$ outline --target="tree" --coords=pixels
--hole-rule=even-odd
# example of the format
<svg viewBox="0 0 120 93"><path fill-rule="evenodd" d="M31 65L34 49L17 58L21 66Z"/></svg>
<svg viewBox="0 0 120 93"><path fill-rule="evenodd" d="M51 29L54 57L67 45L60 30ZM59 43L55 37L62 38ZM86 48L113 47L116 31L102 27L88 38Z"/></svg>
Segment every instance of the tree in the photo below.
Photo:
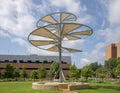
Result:
<svg viewBox="0 0 120 93"><path fill-rule="evenodd" d="M93 75L95 78L96 74L97 73L95 73L97 69L98 69L102 66L100 65L102 64L98 65L98 62L93 62L95 63L92 63L89 65L90 67L93 71Z"/></svg>
<svg viewBox="0 0 120 93"><path fill-rule="evenodd" d="M26 68L23 67L20 73L21 78L24 78L25 81L25 77L26 79L28 75L26 71Z"/></svg>
<svg viewBox="0 0 120 93"><path fill-rule="evenodd" d="M102 64L98 64L98 62L93 62L95 63L92 63L89 65L93 71L95 71L102 66L100 65Z"/></svg>
<svg viewBox="0 0 120 93"><path fill-rule="evenodd" d="M38 71L37 70L33 70L32 73L31 78L34 79L35 82L35 79L38 79Z"/></svg>
<svg viewBox="0 0 120 93"><path fill-rule="evenodd" d="M120 58L118 58L117 61L117 65L120 64Z"/></svg>
<svg viewBox="0 0 120 93"><path fill-rule="evenodd" d="M120 64L118 64L116 68L116 75L120 77Z"/></svg>
<svg viewBox="0 0 120 93"><path fill-rule="evenodd" d="M14 68L12 64L7 64L5 70L5 72L4 77L8 79L7 80L10 78L13 78L14 76Z"/></svg>
<svg viewBox="0 0 120 93"><path fill-rule="evenodd" d="M51 77L55 76L55 73L58 71L59 67L59 63L57 62L53 62L50 67L50 71L49 72Z"/></svg>
<svg viewBox="0 0 120 93"><path fill-rule="evenodd" d="M108 72L107 69L104 68L104 66L101 67L96 70L96 73L97 77L101 78L102 80L103 83L103 79L107 76Z"/></svg>
<svg viewBox="0 0 120 93"><path fill-rule="evenodd" d="M19 68L15 68L14 72L14 76L16 80L17 81L20 76L20 69Z"/></svg>
<svg viewBox="0 0 120 93"><path fill-rule="evenodd" d="M80 72L75 65L71 65L70 68L69 74L70 78L75 79L79 77L80 77L80 73L78 72Z"/></svg>
<svg viewBox="0 0 120 93"><path fill-rule="evenodd" d="M105 67L109 70L111 70L115 68L116 66L117 68L117 58L110 58L109 60L105 62Z"/></svg>
<svg viewBox="0 0 120 93"><path fill-rule="evenodd" d="M0 69L0 80L2 78L2 74Z"/></svg>
<svg viewBox="0 0 120 93"><path fill-rule="evenodd" d="M89 76L90 78L93 74L93 70L89 67L91 66L87 66L83 67L83 68L81 72L81 75L86 78L86 82Z"/></svg>
<svg viewBox="0 0 120 93"><path fill-rule="evenodd" d="M105 62L105 67L108 71L109 77L115 78L115 74L114 70L117 66L118 63L117 62L118 59L116 58L110 58L109 60Z"/></svg>
<svg viewBox="0 0 120 93"><path fill-rule="evenodd" d="M38 70L38 75L40 79L42 79L46 77L46 70L44 66L44 64L42 64L40 68Z"/></svg>

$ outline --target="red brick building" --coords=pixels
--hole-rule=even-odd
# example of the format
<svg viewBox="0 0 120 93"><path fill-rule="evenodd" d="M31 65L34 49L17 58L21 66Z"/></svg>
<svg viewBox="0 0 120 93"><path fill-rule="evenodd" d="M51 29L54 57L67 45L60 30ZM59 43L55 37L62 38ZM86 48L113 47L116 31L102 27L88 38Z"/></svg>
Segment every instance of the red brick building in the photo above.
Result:
<svg viewBox="0 0 120 93"><path fill-rule="evenodd" d="M37 70L39 67L40 69L40 67L43 62L48 73L50 69L50 67L51 65L53 61L54 61L58 62L59 58L58 56L47 56L31 55L0 55L0 72L3 73L4 73L5 69L7 64L11 64L15 67L17 67L21 69L24 67L24 69L25 67L28 74L29 75L31 75L32 70ZM62 65L63 71L65 75L65 77L68 77L69 75L69 68L71 64L71 57L69 56L63 56L62 59Z"/></svg>
<svg viewBox="0 0 120 93"><path fill-rule="evenodd" d="M120 42L112 44L111 44L107 46L106 45L105 58L107 60L111 58L120 58Z"/></svg>
<svg viewBox="0 0 120 93"><path fill-rule="evenodd" d="M7 63L3 62L5 63L1 62L3 63L0 62L0 72L3 73L4 73L5 69L7 64L11 64L15 67L17 67L21 69L24 68L26 68L26 70L29 76L30 75L31 75L32 70L37 70L39 67L40 69L40 67L42 63L27 63L29 62L25 63ZM69 70L70 64L64 64L63 62L62 66L65 77L68 77L69 75ZM44 63L45 69L46 67L47 72L49 72L50 67L51 63Z"/></svg>

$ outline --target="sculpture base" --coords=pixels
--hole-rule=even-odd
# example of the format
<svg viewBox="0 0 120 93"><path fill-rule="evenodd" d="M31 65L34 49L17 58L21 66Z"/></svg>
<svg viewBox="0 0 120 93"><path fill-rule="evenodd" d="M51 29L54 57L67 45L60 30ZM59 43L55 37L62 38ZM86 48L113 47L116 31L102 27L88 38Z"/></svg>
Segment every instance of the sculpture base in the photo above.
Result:
<svg viewBox="0 0 120 93"><path fill-rule="evenodd" d="M33 83L32 84L32 88L34 89L47 90L76 90L80 89L89 88L89 84L88 83L74 82L66 83L52 82L35 82Z"/></svg>

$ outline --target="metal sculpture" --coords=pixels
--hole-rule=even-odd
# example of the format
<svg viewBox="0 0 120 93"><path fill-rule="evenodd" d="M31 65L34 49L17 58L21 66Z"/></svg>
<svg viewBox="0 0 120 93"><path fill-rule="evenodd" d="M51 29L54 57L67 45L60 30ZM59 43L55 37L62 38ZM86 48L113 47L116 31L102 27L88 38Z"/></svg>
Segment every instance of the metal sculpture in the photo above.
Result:
<svg viewBox="0 0 120 93"><path fill-rule="evenodd" d="M66 41L75 40L79 40L83 38L85 36L90 36L93 32L92 28L86 25L73 22L77 20L77 18L74 14L65 12L59 12L57 13L49 14L45 16L38 20L37 25L36 23L37 28L32 32L29 34L28 39L31 44L41 49L42 49L55 52L59 52L59 79L60 81L58 82L66 82L65 78L63 73L61 64L62 52L66 51L71 52L81 52L82 50L75 49L66 47L64 47L63 42L65 41L67 43Z"/></svg>

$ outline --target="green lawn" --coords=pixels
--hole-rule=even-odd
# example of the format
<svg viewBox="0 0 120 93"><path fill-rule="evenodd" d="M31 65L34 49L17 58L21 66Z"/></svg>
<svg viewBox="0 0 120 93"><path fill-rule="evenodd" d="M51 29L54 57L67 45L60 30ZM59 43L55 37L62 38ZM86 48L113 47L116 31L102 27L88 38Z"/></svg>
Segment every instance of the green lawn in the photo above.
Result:
<svg viewBox="0 0 120 93"><path fill-rule="evenodd" d="M79 93L120 93L120 84L103 84L95 83L97 84L94 83L92 84L90 84L90 89L89 89L75 90Z"/></svg>
<svg viewBox="0 0 120 93"><path fill-rule="evenodd" d="M32 82L24 81L26 82L22 81L24 82L21 81L17 81L19 82L0 82L0 93L64 93L61 91L52 91L48 90L50 91L46 90L36 90L31 88L32 84ZM75 90L79 93L120 93L120 84L105 84L93 83L89 85L91 86L90 89Z"/></svg>
<svg viewBox="0 0 120 93"><path fill-rule="evenodd" d="M55 91L41 90L36 90L31 88L32 84L32 82L0 82L0 93L63 93L60 91Z"/></svg>
<svg viewBox="0 0 120 93"><path fill-rule="evenodd" d="M120 93L120 90L108 89L103 88L99 88L97 89L89 89L81 90L77 90L78 93Z"/></svg>

